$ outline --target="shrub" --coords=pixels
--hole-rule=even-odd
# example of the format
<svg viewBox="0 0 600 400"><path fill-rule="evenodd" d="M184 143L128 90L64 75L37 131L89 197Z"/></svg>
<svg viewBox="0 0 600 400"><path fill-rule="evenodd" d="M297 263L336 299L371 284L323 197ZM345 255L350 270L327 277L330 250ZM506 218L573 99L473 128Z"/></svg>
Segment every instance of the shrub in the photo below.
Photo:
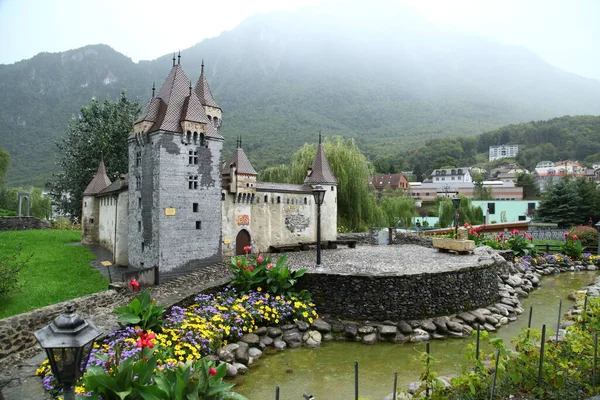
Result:
<svg viewBox="0 0 600 400"><path fill-rule="evenodd" d="M572 259L570 260L576 260L581 258L583 251L583 247L577 235L572 235L565 232L565 241L561 247L561 251L566 255Z"/></svg>
<svg viewBox="0 0 600 400"><path fill-rule="evenodd" d="M14 211L7 210L5 209L1 209L0 207L0 216L17 216L17 213Z"/></svg>
<svg viewBox="0 0 600 400"><path fill-rule="evenodd" d="M597 246L598 242L598 231L593 227L585 225L580 225L574 227L570 229L569 234L570 236L576 235L581 242L582 246L587 247L593 247Z"/></svg>
<svg viewBox="0 0 600 400"><path fill-rule="evenodd" d="M19 244L12 255L5 257L0 257L0 296L4 296L9 294L14 291L19 289L19 273L23 268L27 267L27 263L32 256L31 254L24 259L20 259L23 244Z"/></svg>
<svg viewBox="0 0 600 400"><path fill-rule="evenodd" d="M159 332L161 328L163 320L164 307L160 306L157 306L155 300L151 299L149 289L146 290L130 301L128 305L120 307L114 310L114 314L118 315L118 319L123 323L141 327L142 330L150 330ZM135 280L132 280L129 285L135 289L140 287ZM135 281L135 285L131 284Z"/></svg>
<svg viewBox="0 0 600 400"><path fill-rule="evenodd" d="M62 230L69 230L80 231L82 226L78 223L73 223L68 219L63 217L59 217L51 221L51 224L53 229Z"/></svg>

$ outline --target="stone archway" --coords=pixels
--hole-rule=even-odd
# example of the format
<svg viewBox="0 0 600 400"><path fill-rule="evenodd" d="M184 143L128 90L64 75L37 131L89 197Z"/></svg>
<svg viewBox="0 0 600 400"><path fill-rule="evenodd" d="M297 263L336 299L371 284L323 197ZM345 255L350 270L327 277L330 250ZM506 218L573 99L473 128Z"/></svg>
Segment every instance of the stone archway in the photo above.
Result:
<svg viewBox="0 0 600 400"><path fill-rule="evenodd" d="M243 229L241 230L240 230L236 237L236 255L243 255L245 254L244 247L246 246L250 246L251 244L251 238L250 234L247 230Z"/></svg>
<svg viewBox="0 0 600 400"><path fill-rule="evenodd" d="M25 200L26 204L26 212L25 216L30 216L30 209L31 203L30 194L26 193L19 193L18 196L18 213L19 217L23 216L22 207L22 200Z"/></svg>

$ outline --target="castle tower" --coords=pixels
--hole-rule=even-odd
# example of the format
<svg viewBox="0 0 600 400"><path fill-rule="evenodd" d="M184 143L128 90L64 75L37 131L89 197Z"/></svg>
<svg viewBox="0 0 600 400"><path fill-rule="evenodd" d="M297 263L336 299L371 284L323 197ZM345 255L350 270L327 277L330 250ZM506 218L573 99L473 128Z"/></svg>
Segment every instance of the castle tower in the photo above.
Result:
<svg viewBox="0 0 600 400"><path fill-rule="evenodd" d="M197 82L194 90L203 107L208 119L213 125L217 129L222 125L222 111L215 101L213 97L204 72L204 62L202 59L201 74Z"/></svg>
<svg viewBox="0 0 600 400"><path fill-rule="evenodd" d="M337 237L337 181L330 167L321 142L321 135L319 132L319 141L315 157L304 181L304 185L309 185L313 188L318 185L323 186L326 190L324 201L321 210L321 214L322 240L335 240Z"/></svg>
<svg viewBox="0 0 600 400"><path fill-rule="evenodd" d="M221 157L223 138L206 114L206 109L178 62L173 58L173 67L157 94L153 95L134 127L134 132L129 141L129 264L133 267L158 267L161 280L182 274L203 266L221 261ZM204 78L202 88L210 95L208 84Z"/></svg>
<svg viewBox="0 0 600 400"><path fill-rule="evenodd" d="M242 148L242 142L241 138L238 138L236 148L233 153L230 162L225 164L222 173L224 186L230 193L239 194L246 194L250 196L255 194L257 178L258 174L251 164L247 156Z"/></svg>
<svg viewBox="0 0 600 400"><path fill-rule="evenodd" d="M94 244L99 242L99 225L100 219L99 211L100 205L99 200L94 196L109 186L111 182L106 173L106 169L102 158L101 160L96 173L84 191L82 202L82 218L81 222L82 230L82 243L87 244Z"/></svg>

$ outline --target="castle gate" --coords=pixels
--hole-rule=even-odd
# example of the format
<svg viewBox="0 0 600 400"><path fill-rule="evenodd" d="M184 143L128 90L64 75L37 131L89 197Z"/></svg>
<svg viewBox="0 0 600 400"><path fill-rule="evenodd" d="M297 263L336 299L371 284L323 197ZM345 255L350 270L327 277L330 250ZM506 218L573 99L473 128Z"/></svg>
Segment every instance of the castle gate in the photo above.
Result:
<svg viewBox="0 0 600 400"><path fill-rule="evenodd" d="M244 247L246 246L250 246L251 244L251 239L250 235L248 231L244 229L243 229L237 234L236 239L236 255L243 255L245 254Z"/></svg>

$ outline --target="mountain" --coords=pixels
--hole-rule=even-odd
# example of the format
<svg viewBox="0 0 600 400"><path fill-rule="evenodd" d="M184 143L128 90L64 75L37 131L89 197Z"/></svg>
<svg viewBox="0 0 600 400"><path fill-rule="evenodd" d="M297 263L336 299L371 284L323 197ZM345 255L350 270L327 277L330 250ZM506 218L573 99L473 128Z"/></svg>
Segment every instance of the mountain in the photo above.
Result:
<svg viewBox="0 0 600 400"><path fill-rule="evenodd" d="M350 5L343 10L327 5L306 8L294 13L282 12L252 16L232 30L182 51L181 63L189 78L195 81L199 76L202 59L215 98L224 111L223 134L226 138L226 150L233 150L235 136L242 135L245 150L257 169L287 161L289 155L305 142L315 141L319 130L325 135L337 134L356 138L362 148L372 160L401 148L411 148L435 138L463 135L470 136L509 124L573 114L598 114L600 109L600 82L562 71L550 65L525 48L501 45L489 39L441 31L405 6L377 7L376 1L366 17L363 4ZM12 65L0 65L0 145L9 151L14 161L7 177L8 184L43 183L53 169L56 147L52 143L65 134L68 120L94 96L98 99L115 98L123 88L143 104L149 99L153 80L160 86L170 68L172 55L165 55L155 60L136 63L103 44L54 54L43 53Z"/></svg>

